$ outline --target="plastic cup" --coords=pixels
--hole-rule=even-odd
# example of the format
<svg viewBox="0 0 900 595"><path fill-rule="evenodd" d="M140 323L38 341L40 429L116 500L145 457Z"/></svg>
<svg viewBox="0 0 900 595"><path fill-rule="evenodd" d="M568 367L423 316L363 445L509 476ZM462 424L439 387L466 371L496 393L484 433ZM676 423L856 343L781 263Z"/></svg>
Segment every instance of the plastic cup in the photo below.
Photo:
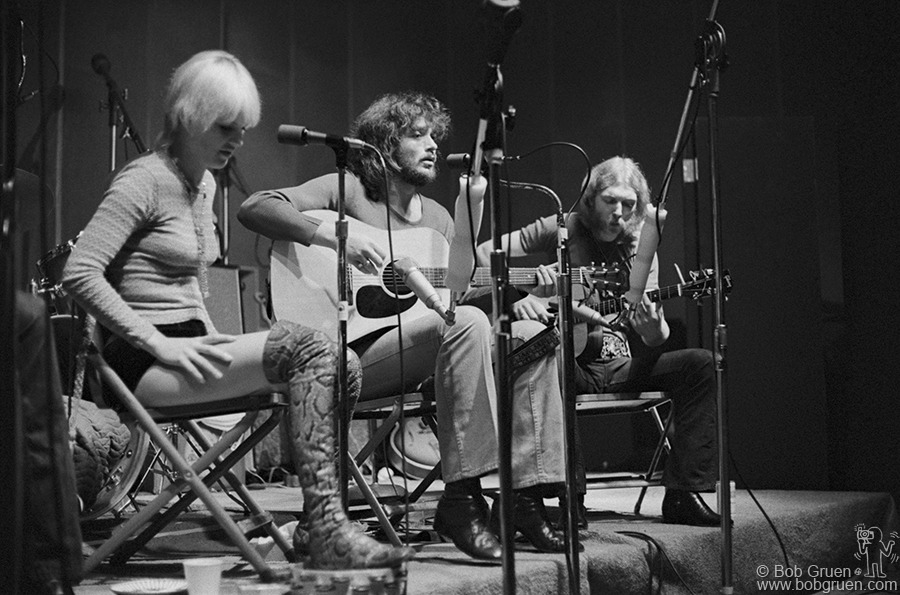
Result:
<svg viewBox="0 0 900 595"><path fill-rule="evenodd" d="M189 595L219 595L221 576L223 568L223 564L222 560L213 558L197 558L195 559L188 559L183 561L184 572Z"/></svg>

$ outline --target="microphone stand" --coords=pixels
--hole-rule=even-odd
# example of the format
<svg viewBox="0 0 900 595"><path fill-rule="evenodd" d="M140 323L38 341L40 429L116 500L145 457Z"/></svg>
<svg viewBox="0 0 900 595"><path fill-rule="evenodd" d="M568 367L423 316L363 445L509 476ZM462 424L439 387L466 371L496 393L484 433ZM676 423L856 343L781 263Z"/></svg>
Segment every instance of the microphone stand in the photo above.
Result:
<svg viewBox="0 0 900 595"><path fill-rule="evenodd" d="M674 164L681 151L682 140L690 108L697 90L705 85L708 89L708 103L707 107L709 123L708 141L710 150L709 160L715 291L715 314L713 348L716 386L718 459L719 471L718 510L721 516L721 593L728 595L733 593L731 506L731 494L728 459L727 401L724 388L726 363L727 331L724 321L724 298L722 271L722 227L719 206L719 180L717 146L717 103L719 92L719 74L727 65L724 30L715 20L719 0L714 0L703 31L696 41L696 60L687 96L660 195L660 206L665 204Z"/></svg>
<svg viewBox="0 0 900 595"><path fill-rule="evenodd" d="M571 296L571 275L568 248L568 234L561 205L557 214L557 250L558 266L557 291L559 299L559 312L558 321L561 337L560 362L561 372L561 392L564 409L565 462L566 466L565 482L566 498L566 525L568 556L570 560L569 577L570 593L576 595L580 594L580 572L578 514L578 496L575 484L575 478L577 473L576 458L572 450L576 444L575 432L576 422L575 354L574 347L573 310Z"/></svg>
<svg viewBox="0 0 900 595"><path fill-rule="evenodd" d="M105 80L108 88L108 99L105 107L109 110L110 143L109 147L110 165L110 171L114 171L116 167L117 156L116 149L120 123L123 127L121 134L122 138L131 138L139 154L147 151L146 147L142 141L126 109L123 97L118 88L116 81L106 72L101 72Z"/></svg>
<svg viewBox="0 0 900 595"><path fill-rule="evenodd" d="M218 186L221 190L222 203L221 208L221 220L219 226L221 233L221 261L223 265L228 265L230 244L230 213L229 200L231 181L231 173L232 161L236 158L232 156L222 169L218 170L218 176L219 180Z"/></svg>
<svg viewBox="0 0 900 595"><path fill-rule="evenodd" d="M500 168L504 160L506 122L502 107L503 82L500 67L512 37L521 25L522 19L518 0L488 0L484 5L487 22L486 33L490 41L487 67L479 100L479 120L478 141L483 136L481 146L488 169L487 199L491 206L491 224L492 250L490 260L495 341L494 354L495 378L497 398L498 469L500 493L500 539L502 547L503 591L505 595L512 595L516 592L514 530L512 503L512 396L508 358L511 333L510 313L505 299L508 289L508 270L505 253L502 248L500 197L501 182ZM476 140L474 170L479 171L481 164Z"/></svg>
<svg viewBox="0 0 900 595"><path fill-rule="evenodd" d="M575 446L576 408L574 333L574 321L571 294L571 273L568 246L568 236L562 204L557 194L548 187L538 184L507 181L501 181L504 185L513 188L538 191L549 196L555 201L558 231L557 236L557 293L559 301L557 323L561 338L559 363L561 372L560 384L564 413L563 421L565 441L565 460L566 526L569 591L570 595L578 595L580 591L580 574L579 535L577 525L577 515L578 509L577 492L574 482L577 474L576 459L572 450Z"/></svg>
<svg viewBox="0 0 900 595"><path fill-rule="evenodd" d="M727 65L724 30L716 21L709 19L706 24L705 30L698 40L698 56L708 88L709 156L711 208L714 256L715 294L714 356L717 392L719 477L720 484L718 505L721 518L722 549L721 553L722 593L729 595L733 593L732 570L732 550L731 499L728 458L728 416L727 401L724 388L726 363L725 354L727 346L727 330L724 320L724 306L725 296L722 277L722 226L720 210L717 138L717 105L720 73Z"/></svg>
<svg viewBox="0 0 900 595"><path fill-rule="evenodd" d="M512 498L512 466L511 459L512 437L512 393L509 375L511 371L508 362L511 321L505 298L508 287L508 270L505 253L502 248L502 237L500 203L500 190L501 184L500 167L504 159L505 118L500 106L502 102L502 75L498 64L489 64L485 80L481 109L481 121L487 123L483 142L484 156L488 166L488 182L487 195L490 206L492 247L490 266L492 281L492 299L495 339L494 353L498 424L498 467L501 517L500 528L500 539L502 547L503 593L510 595L516 592Z"/></svg>
<svg viewBox="0 0 900 595"><path fill-rule="evenodd" d="M349 443L349 410L348 359L347 355L348 343L349 295L346 255L346 243L348 235L348 225L345 212L345 182L349 144L345 141L328 143L334 151L339 184L337 218L335 222L335 234L338 242L337 247L338 326L338 343L339 353L338 376L338 394L339 398L338 415L338 471L342 505L345 511L348 507L348 484L349 468L347 447Z"/></svg>
<svg viewBox="0 0 900 595"><path fill-rule="evenodd" d="M279 130L279 142L304 145L309 144L311 140L323 143L333 149L338 173L338 199L337 218L335 222L335 234L337 244L338 336L338 396L339 400L337 426L338 472L341 488L341 499L344 509L348 509L348 482L350 470L348 455L350 411L349 402L348 363L348 327L350 296L347 266L346 245L348 234L348 223L346 219L346 199L345 180L347 168L347 156L351 148L371 150L380 153L376 147L354 139L310 132L304 128L282 126Z"/></svg>

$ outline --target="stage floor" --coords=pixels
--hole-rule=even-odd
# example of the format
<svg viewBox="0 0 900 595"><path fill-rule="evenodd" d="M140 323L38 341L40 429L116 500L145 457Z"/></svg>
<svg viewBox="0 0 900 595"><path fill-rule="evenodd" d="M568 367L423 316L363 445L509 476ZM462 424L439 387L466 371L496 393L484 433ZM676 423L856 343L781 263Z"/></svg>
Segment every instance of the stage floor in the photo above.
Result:
<svg viewBox="0 0 900 595"><path fill-rule="evenodd" d="M746 490L737 490L735 496L731 567L735 593L898 592L899 527L894 502L887 494L855 492L813 492L762 490L753 492L765 516ZM651 487L643 501L641 517L633 512L639 488L591 489L587 497L589 528L579 534L585 550L580 553L580 589L582 593L643 594L654 591L662 580L662 593L720 593L723 544L719 528L698 528L663 524L660 515L663 488ZM199 502L186 517L189 521L163 533L123 567L100 566L75 588L77 595L109 594L113 585L139 578L183 578L181 562L185 557L220 557L226 562L220 594L238 594L238 586L257 583L256 575L211 523ZM429 542L430 514L427 510L412 514L410 525L411 544L418 554L408 566L408 593L416 594L502 593L502 567L469 559L450 544ZM540 554L524 543L517 543L515 562L518 594L568 592L569 576L565 555ZM275 513L277 521L288 522L301 506L300 489L276 485L252 491L259 504ZM277 548L270 556L274 568L287 571L289 564L279 560ZM216 495L228 510L239 509L223 492ZM857 541L859 529L871 531L872 541ZM438 482L426 497L438 496L441 486ZM705 494L707 501L714 507L715 494ZM486 488L496 484L495 478L486 478ZM777 535L766 519L767 515L777 530ZM880 568L886 577L874 576Z"/></svg>

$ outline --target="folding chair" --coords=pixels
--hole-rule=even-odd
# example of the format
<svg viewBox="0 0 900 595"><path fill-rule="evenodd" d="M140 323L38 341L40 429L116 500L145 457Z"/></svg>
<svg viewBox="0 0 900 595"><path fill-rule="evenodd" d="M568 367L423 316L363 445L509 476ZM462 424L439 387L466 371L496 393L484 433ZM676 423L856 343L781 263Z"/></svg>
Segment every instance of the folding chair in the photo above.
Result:
<svg viewBox="0 0 900 595"><path fill-rule="evenodd" d="M111 536L89 555L83 566L84 573L90 572L109 556L112 564L124 564L127 560L198 498L206 505L213 517L264 582L278 580L276 574L246 538L245 533L211 494L209 487L223 476L251 514L248 529L263 528L284 553L288 561L296 561L292 545L276 527L270 514L256 504L246 487L229 469L237 463L267 434L278 425L287 404L285 396L277 393L255 394L225 401L149 409L144 407L103 359L94 344L90 344L87 357L103 383L109 386L124 407L123 415L130 416L164 454L177 473L176 480L163 488L155 498L115 530ZM244 411L244 417L231 429L225 432L215 444L211 444L194 420L207 417ZM192 466L188 463L171 437L161 425L178 424L205 450ZM272 415L242 440L261 411L270 409ZM164 508L177 497L171 506Z"/></svg>
<svg viewBox="0 0 900 595"><path fill-rule="evenodd" d="M607 393L581 394L576 396L576 415L598 415L650 413L660 434L647 469L642 473L625 473L599 478L588 478L588 488L642 487L634 509L635 516L639 514L648 487L661 485L661 476L660 465L664 454L670 451L668 432L675 413L670 398L663 392L645 392L641 393ZM664 417L659 410L664 408L667 410Z"/></svg>

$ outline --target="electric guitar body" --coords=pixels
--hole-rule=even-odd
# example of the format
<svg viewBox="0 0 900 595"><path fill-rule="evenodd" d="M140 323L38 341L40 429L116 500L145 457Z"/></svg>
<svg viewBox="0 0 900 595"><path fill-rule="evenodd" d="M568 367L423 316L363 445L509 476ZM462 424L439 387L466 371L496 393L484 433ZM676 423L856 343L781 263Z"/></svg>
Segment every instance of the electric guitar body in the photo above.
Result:
<svg viewBox="0 0 900 595"><path fill-rule="evenodd" d="M715 273L713 269L701 269L689 272L689 280L676 284L645 292L645 296L651 301L659 303L672 298L680 297L698 300L715 295ZM577 321L573 326L573 335L575 351L579 358L592 360L599 356L602 350L604 330L602 326ZM580 287L573 286L573 299L582 305L605 316L613 314L623 314L630 305L624 296L605 298L599 298L586 292ZM732 279L727 269L722 276L722 287L726 297L732 289ZM620 324L623 331L629 323L617 320L612 322L613 325Z"/></svg>

